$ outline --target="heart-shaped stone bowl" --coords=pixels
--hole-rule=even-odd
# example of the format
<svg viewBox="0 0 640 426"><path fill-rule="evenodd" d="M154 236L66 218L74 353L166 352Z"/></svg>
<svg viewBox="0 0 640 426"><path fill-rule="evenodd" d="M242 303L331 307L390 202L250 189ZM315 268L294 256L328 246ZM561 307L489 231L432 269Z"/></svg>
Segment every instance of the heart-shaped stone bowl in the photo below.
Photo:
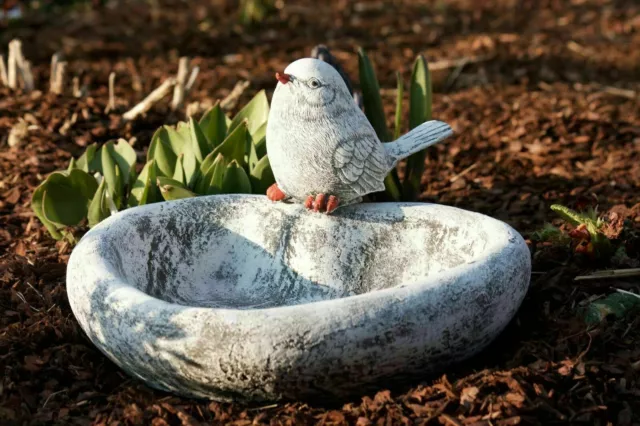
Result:
<svg viewBox="0 0 640 426"><path fill-rule="evenodd" d="M184 396L221 400L266 401L323 397L343 397L392 379L431 372L471 356L487 346L514 316L528 288L531 267L529 250L521 236L505 223L483 215L441 205L417 203L369 203L340 208L331 216L310 212L298 205L270 202L264 196L220 195L165 202L126 210L111 217L89 231L72 252L67 273L67 292L74 315L92 342L117 365L150 386Z"/></svg>

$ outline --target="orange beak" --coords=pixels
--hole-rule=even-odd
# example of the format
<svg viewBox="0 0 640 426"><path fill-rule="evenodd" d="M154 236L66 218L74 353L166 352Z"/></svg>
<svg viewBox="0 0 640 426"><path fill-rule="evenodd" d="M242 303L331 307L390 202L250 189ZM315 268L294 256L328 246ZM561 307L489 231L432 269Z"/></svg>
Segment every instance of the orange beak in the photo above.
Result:
<svg viewBox="0 0 640 426"><path fill-rule="evenodd" d="M281 73L283 74L279 73L276 72L275 76L278 81L283 84L287 84L290 81L291 77L289 74Z"/></svg>

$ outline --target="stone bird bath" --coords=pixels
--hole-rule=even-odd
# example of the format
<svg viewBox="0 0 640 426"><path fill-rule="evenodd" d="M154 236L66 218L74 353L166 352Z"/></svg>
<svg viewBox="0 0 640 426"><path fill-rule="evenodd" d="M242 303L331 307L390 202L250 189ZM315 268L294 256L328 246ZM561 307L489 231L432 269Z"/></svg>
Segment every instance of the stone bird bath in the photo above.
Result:
<svg viewBox="0 0 640 426"><path fill-rule="evenodd" d="M430 372L470 356L487 346L514 316L529 286L531 256L521 236L506 224L483 215L441 205L401 203L361 204L342 208L331 216L309 212L299 205L269 202L264 196L222 195L186 199L144 206L119 213L89 231L71 254L67 276L68 297L74 314L92 342L122 369L153 387L186 396L225 400L270 400L348 395L385 380Z"/></svg>

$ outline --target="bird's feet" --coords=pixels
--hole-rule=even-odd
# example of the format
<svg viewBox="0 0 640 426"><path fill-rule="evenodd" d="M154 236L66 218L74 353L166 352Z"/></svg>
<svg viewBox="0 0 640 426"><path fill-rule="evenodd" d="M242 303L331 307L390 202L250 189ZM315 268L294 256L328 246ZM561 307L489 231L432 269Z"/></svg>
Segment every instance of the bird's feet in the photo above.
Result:
<svg viewBox="0 0 640 426"><path fill-rule="evenodd" d="M280 189L276 183L273 183L267 190L266 194L269 200L273 201L275 202L284 200L286 198L286 194Z"/></svg>
<svg viewBox="0 0 640 426"><path fill-rule="evenodd" d="M322 193L315 196L309 195L306 200L304 204L307 209L312 210L316 212L323 212L329 214L337 208L339 204L339 200L336 196L332 195L328 196Z"/></svg>

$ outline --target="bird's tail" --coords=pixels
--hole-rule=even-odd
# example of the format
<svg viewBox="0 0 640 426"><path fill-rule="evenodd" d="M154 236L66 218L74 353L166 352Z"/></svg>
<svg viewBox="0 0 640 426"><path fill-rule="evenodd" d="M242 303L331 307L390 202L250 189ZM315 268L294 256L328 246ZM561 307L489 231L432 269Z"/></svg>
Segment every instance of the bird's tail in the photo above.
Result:
<svg viewBox="0 0 640 426"><path fill-rule="evenodd" d="M451 127L446 123L436 120L432 120L424 123L410 131L393 142L383 144L387 153L393 160L394 164L403 159L409 156L441 141L445 139L453 134Z"/></svg>

